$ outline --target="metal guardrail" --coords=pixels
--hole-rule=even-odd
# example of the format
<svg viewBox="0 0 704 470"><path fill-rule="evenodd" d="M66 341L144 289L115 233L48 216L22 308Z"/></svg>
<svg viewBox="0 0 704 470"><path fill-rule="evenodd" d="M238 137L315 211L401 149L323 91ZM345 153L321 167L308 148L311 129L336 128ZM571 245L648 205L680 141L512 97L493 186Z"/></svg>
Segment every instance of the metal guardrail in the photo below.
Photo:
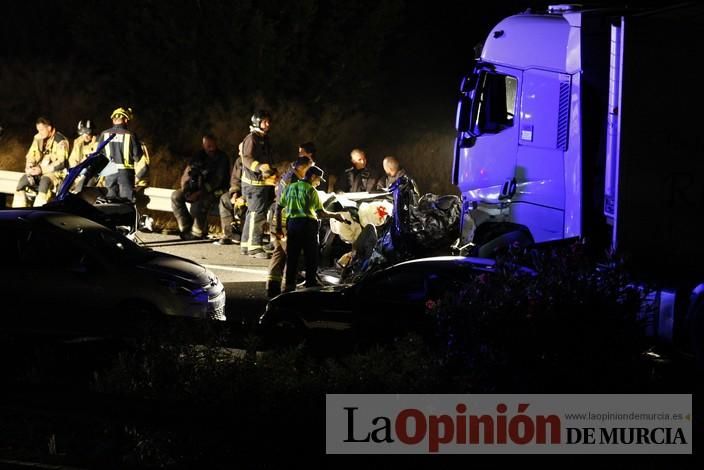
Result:
<svg viewBox="0 0 704 470"><path fill-rule="evenodd" d="M171 189L152 187L145 187L144 193L149 199L146 208L150 210L159 211L172 212L171 196L175 189Z"/></svg>
<svg viewBox="0 0 704 470"><path fill-rule="evenodd" d="M146 187L144 193L150 200L145 208L152 210L170 212L172 211L171 200L171 196L174 190L165 188ZM5 194L14 194L18 182L23 173L14 171L0 170L0 195Z"/></svg>
<svg viewBox="0 0 704 470"><path fill-rule="evenodd" d="M23 174L22 172L8 171L4 170L0 170L0 193L10 194L14 194L16 188L18 183L19 179Z"/></svg>
<svg viewBox="0 0 704 470"><path fill-rule="evenodd" d="M174 189L151 187L146 187L143 194L149 198L146 209L157 211L172 212L171 197ZM14 194L18 182L23 173L14 171L0 170L0 197L4 194ZM345 193L344 197L353 201L357 201L369 198L377 198L385 193L373 193L361 192L359 193ZM214 204L215 212L217 216L217 204Z"/></svg>

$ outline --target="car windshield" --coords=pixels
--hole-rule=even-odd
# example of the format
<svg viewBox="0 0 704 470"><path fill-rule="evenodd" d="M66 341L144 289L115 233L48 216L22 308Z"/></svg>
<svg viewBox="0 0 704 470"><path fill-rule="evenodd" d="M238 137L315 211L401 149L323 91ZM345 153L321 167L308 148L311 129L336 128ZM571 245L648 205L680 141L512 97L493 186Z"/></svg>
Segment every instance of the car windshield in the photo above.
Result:
<svg viewBox="0 0 704 470"><path fill-rule="evenodd" d="M138 245L122 235L87 219L71 216L56 214L45 219L50 225L58 229L73 243L83 247L89 247L99 252L113 261L119 263L128 263L141 262L157 255L151 250ZM36 238L40 230L33 230L32 236Z"/></svg>
<svg viewBox="0 0 704 470"><path fill-rule="evenodd" d="M141 247L122 235L105 228L99 227L78 228L75 233L80 240L81 244L87 244L102 251L113 258L117 261L121 259L128 261L140 261L155 256L154 252L148 249Z"/></svg>

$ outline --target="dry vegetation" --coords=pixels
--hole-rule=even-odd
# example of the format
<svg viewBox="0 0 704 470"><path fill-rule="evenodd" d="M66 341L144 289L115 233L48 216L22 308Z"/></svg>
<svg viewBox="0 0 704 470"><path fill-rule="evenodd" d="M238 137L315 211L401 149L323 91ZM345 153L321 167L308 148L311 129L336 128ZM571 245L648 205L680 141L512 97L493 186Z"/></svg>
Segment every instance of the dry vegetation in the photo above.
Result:
<svg viewBox="0 0 704 470"><path fill-rule="evenodd" d="M344 2L321 0L298 2L234 2L218 0L177 4L160 0L139 3L139 8L124 8L120 29L100 26L114 14L114 5L97 3L90 8L75 0L48 3L40 16L32 3L18 4L0 16L0 48L9 53L0 62L0 123L6 130L0 141L0 169L22 171L24 155L34 133L34 121L40 114L54 119L57 129L73 141L77 121L91 119L99 130L108 128L110 111L119 106L130 106L135 110L134 130L147 143L152 159L151 186L175 188L186 159L199 148L201 135L209 131L218 137L222 148L233 158L255 109L269 109L273 115L272 141L277 161L293 160L299 143L313 140L318 148L318 163L330 174L339 174L348 166L350 150L358 146L367 149L370 163L380 171L383 156L396 155L417 181L422 192L457 194L450 180L454 106L451 99L460 73L467 72L471 51L465 47L467 22L444 9L428 9L402 0ZM464 26L418 34L418 26L441 23L448 18ZM450 49L437 50L440 39L454 50L461 48L462 66ZM484 30L469 28L478 39Z"/></svg>
<svg viewBox="0 0 704 470"><path fill-rule="evenodd" d="M452 129L436 130L422 130L412 136L398 136L390 132L375 137L374 129L379 120L359 113L347 115L340 110L332 108L325 111L317 122L306 117L305 107L296 102L273 109L274 123L271 135L276 161L289 161L295 159L298 143L309 140L314 141L319 149L318 163L329 172L339 174L348 166L349 152L354 146L367 148L371 164L381 171L381 161L385 155L396 155L417 181L422 191L440 194L456 194L456 189L449 183L452 158ZM150 182L154 187L176 188L187 158L198 149L200 135L203 131L197 127L189 128L183 127L179 135L175 135L172 142L157 141L147 123L137 117L134 128L149 146L152 163ZM247 133L247 117L250 112L244 105L234 103L226 108L218 105L203 110L209 124L208 130L218 136L222 148L234 159L236 146ZM15 171L21 171L24 165L24 156L31 141L34 120L28 117L26 128L7 134L0 142L0 169ZM74 115L74 120L63 114L56 119L57 123L78 121L84 115L109 114L110 110L106 109L100 113L94 112ZM71 139L75 138L73 125L63 127L58 123L56 127ZM107 129L107 119L97 120ZM183 142L180 150L174 142ZM73 101L69 94L66 101Z"/></svg>

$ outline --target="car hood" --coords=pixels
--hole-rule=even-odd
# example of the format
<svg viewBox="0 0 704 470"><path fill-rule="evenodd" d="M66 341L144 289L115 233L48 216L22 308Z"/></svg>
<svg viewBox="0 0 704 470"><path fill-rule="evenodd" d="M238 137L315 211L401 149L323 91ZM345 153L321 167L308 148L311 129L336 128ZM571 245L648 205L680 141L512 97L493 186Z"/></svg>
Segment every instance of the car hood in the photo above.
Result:
<svg viewBox="0 0 704 470"><path fill-rule="evenodd" d="M218 282L211 273L204 267L197 263L187 259L167 254L160 254L139 265L140 269L157 274L164 275L202 286Z"/></svg>
<svg viewBox="0 0 704 470"><path fill-rule="evenodd" d="M270 301L269 304L274 308L284 308L297 307L314 306L318 309L324 309L335 305L351 286L348 283L343 285L333 285L321 287L307 288L281 294Z"/></svg>

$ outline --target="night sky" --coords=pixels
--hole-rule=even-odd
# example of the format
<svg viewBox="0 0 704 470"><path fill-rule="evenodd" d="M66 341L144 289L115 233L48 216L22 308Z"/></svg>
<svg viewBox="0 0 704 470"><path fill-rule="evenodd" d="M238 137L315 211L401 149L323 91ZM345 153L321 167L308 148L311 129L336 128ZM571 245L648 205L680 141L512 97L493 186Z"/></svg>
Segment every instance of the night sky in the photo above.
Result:
<svg viewBox="0 0 704 470"><path fill-rule="evenodd" d="M362 146L379 170L384 155L396 155L418 183L422 193L458 193L449 182L457 91L461 78L470 71L473 49L502 17L549 4L524 1L462 2L382 0L143 0L139 1L9 0L0 6L0 124L5 131L0 142L0 169L21 171L38 115L52 118L58 130L73 140L78 120L93 119L98 130L110 127L110 112L121 105L135 110L133 128L151 149L153 187L175 187L186 160L199 148L202 133L213 132L230 157L248 130L250 116L257 109L269 109L273 116L271 138L277 160L292 160L300 143L312 139L319 149L318 164L333 175L348 166L350 149ZM60 359L68 363L75 356L17 352L13 343L3 340L4 370L16 370L19 385L10 391L0 433L14 434L17 449L34 448L39 456L57 449L48 461L106 469L105 460L128 469L143 461L151 468L191 468L217 456L227 469L248 458L267 459L322 453L321 391L334 386L351 393L379 393L378 382L392 384L380 392L470 390L502 392L515 380L525 390L634 392L658 376L652 391L693 390L694 373L666 384L674 374L659 368L645 377L640 358L620 329L606 328L602 298L596 295L559 324L551 315L529 328L505 328L505 323L487 323L511 345L506 349L522 368L500 369L511 362L491 358L486 369L501 380L484 383L482 374L452 376L436 366L416 343L400 343L391 362L384 351L340 368L333 363L329 376L320 373L323 367L290 363L295 357L264 367L200 368L199 362L171 367L160 349L145 361L140 354L122 356L115 374L103 376L96 389L124 393L124 402L91 392L88 404L72 389L71 376L59 377L57 391L37 390L36 396L24 392L25 382L38 389L42 372L52 380L53 366ZM539 301L550 287L573 288L578 284L563 279L571 270L564 267L535 291ZM40 413L28 417L8 407L18 398L39 404ZM31 459L15 452L3 441L0 457ZM23 372L19 365L35 360L48 365ZM544 345L570 351L559 355L542 354ZM544 375L537 379L523 364L531 364ZM594 293L617 292L602 282ZM553 298L571 300L571 291L565 290ZM512 303L497 295L496 309ZM579 335L552 334L561 327ZM341 462L359 469L359 459ZM475 337L468 335L466 345L474 346ZM418 375L397 373L406 367ZM452 379L438 386L434 378ZM503 283L495 292L508 292ZM154 385L144 377L161 380ZM596 336L603 340L593 349Z"/></svg>
<svg viewBox="0 0 704 470"><path fill-rule="evenodd" d="M220 140L221 145L231 156L246 133L252 111L265 108L275 116L271 136L277 160L292 160L300 142L313 140L319 148L318 161L327 171L338 172L347 166L351 148L367 148L371 164L379 166L384 155L395 154L417 179L423 192L447 193L455 191L449 180L457 89L462 76L469 71L474 46L483 41L493 25L503 17L545 4L525 1L507 1L457 6L428 1L374 0L235 1L223 0L173 2L164 0L82 2L78 0L4 3L0 21L0 123L5 129L0 155L14 155L0 164L8 170L21 170L21 159L34 131L34 121L40 114L52 118L58 130L73 139L78 120L92 119L100 130L109 127L109 113L118 106L130 106L136 111L133 126L155 156L153 185L172 187L184 159L198 149L201 134L212 131Z"/></svg>
<svg viewBox="0 0 704 470"><path fill-rule="evenodd" d="M274 113L272 140L279 159L289 159L302 140L316 141L323 165L335 171L345 167L351 147L369 148L371 162L379 164L384 154L396 154L417 173L425 173L425 152L437 153L443 167L449 165L456 93L460 79L469 69L473 48L501 17L525 10L527 1L493 2L491 6L439 7L437 2L304 0L295 2L273 1L196 1L84 2L70 0L4 3L0 25L0 121L6 130L5 146L12 137L27 143L34 131L33 121L42 114L51 117L59 130L73 139L77 121L92 118L101 129L108 127L111 109L130 105L135 111L134 129L169 163L191 153L199 144L200 133L213 131L230 154L247 132L248 118L255 109L268 108ZM448 191L447 174L443 174L434 189Z"/></svg>

